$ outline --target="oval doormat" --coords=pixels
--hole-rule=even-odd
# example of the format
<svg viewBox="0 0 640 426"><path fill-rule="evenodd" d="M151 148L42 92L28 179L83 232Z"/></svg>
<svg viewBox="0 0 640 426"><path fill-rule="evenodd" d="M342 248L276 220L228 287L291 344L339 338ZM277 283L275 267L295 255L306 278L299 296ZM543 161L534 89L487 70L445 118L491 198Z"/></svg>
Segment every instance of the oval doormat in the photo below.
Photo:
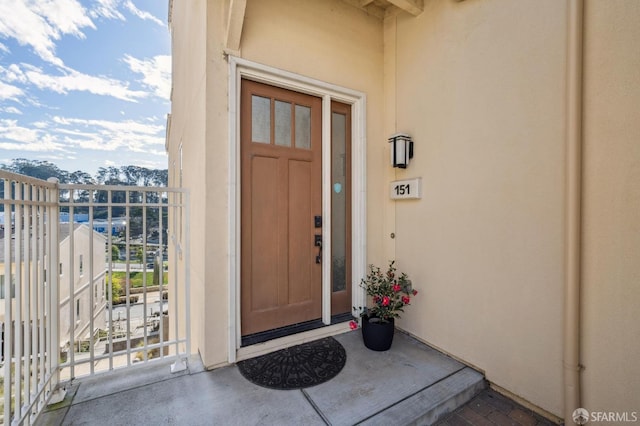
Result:
<svg viewBox="0 0 640 426"><path fill-rule="evenodd" d="M297 389L314 386L329 380L337 375L345 365L346 359L346 352L342 345L332 337L322 339L287 348L251 359L238 362L237 365L242 375L251 382L264 387L275 389Z"/></svg>

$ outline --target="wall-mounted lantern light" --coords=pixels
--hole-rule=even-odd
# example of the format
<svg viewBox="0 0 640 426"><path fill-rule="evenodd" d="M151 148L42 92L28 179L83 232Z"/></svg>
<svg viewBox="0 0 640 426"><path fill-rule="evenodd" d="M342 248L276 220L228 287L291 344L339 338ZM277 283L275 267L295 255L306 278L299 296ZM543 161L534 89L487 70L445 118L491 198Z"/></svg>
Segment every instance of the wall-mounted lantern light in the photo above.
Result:
<svg viewBox="0 0 640 426"><path fill-rule="evenodd" d="M409 135L403 133L399 133L392 136L387 141L392 144L391 149L391 162L393 167L403 168L407 167L411 158L413 158L413 141Z"/></svg>

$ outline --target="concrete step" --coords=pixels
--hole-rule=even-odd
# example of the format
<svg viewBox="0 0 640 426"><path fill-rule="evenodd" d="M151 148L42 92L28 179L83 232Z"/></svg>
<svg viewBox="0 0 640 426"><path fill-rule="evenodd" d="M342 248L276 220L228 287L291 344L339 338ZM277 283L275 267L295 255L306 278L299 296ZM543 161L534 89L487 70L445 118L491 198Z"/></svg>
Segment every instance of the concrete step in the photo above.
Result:
<svg viewBox="0 0 640 426"><path fill-rule="evenodd" d="M483 375L471 368L465 367L381 412L360 424L365 425L430 425L452 412L472 399L486 387Z"/></svg>

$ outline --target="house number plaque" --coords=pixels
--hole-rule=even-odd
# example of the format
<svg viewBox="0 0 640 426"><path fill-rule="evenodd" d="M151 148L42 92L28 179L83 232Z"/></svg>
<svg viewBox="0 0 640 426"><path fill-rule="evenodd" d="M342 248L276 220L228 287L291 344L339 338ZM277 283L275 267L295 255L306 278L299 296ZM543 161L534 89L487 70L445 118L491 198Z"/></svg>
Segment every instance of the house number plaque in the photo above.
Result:
<svg viewBox="0 0 640 426"><path fill-rule="evenodd" d="M390 187L390 198L395 200L408 199L421 199L421 178L415 178L413 179L402 180L391 182Z"/></svg>

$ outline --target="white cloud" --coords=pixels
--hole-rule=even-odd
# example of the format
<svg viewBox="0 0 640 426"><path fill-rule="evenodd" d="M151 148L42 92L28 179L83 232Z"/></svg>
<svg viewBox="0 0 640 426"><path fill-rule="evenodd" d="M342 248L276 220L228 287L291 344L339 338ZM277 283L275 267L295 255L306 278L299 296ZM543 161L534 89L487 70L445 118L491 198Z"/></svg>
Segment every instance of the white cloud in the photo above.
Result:
<svg viewBox="0 0 640 426"><path fill-rule="evenodd" d="M109 19L116 19L120 20L125 21L125 17L122 13L118 11L118 5L120 2L120 0L98 0L97 5L93 7L89 13L91 17L96 18L103 17Z"/></svg>
<svg viewBox="0 0 640 426"><path fill-rule="evenodd" d="M161 98L169 100L171 87L171 56L167 55L158 55L150 59L145 59L141 60L125 54L124 60L133 72L139 73L143 75L142 83L152 89L155 95Z"/></svg>
<svg viewBox="0 0 640 426"><path fill-rule="evenodd" d="M0 100L12 100L17 101L24 96L24 91L20 88L11 84L7 84L0 80Z"/></svg>
<svg viewBox="0 0 640 426"><path fill-rule="evenodd" d="M22 111L15 107L11 106L8 107L0 108L0 112L1 111L11 114L15 114L20 115L22 114Z"/></svg>
<svg viewBox="0 0 640 426"><path fill-rule="evenodd" d="M109 151L134 152L164 156L164 125L155 123L148 123L143 119L139 121L128 120L118 121L83 119L56 116L48 121L42 121L21 125L17 119L0 119L0 150L25 151L33 152L64 153L66 157L77 154L77 150Z"/></svg>
<svg viewBox="0 0 640 426"><path fill-rule="evenodd" d="M68 34L80 38L84 38L83 27L95 28L86 11L77 0L16 0L11 2L7 1L0 2L0 35L13 38L21 45L29 45L40 58L57 66L63 66L63 61L55 55L55 41L60 39L62 35Z"/></svg>
<svg viewBox="0 0 640 426"><path fill-rule="evenodd" d="M10 49L7 46L0 42L0 52L9 53L10 53Z"/></svg>
<svg viewBox="0 0 640 426"><path fill-rule="evenodd" d="M47 152L54 151L65 151L65 146L57 142L53 136L42 132L38 130L25 127L18 125L17 120L9 119L0 119L0 149L30 151L34 152L43 151Z"/></svg>
<svg viewBox="0 0 640 426"><path fill-rule="evenodd" d="M26 83L27 79L25 75L19 65L15 64L11 64L8 68L2 70L5 76L12 82L16 81L22 83Z"/></svg>
<svg viewBox="0 0 640 426"><path fill-rule="evenodd" d="M63 125L78 125L86 127L95 127L104 129L115 132L130 132L148 134L154 134L162 130L163 125L145 124L131 120L119 121L114 121L90 119L86 119L68 118L57 116L52 119L55 123Z"/></svg>
<svg viewBox="0 0 640 426"><path fill-rule="evenodd" d="M98 18L115 19L123 21L127 21L125 17L119 10L121 3L124 8L134 15L143 20L149 20L159 25L164 26L164 23L159 19L147 11L143 11L137 8L131 0L97 0L95 5L88 14L93 18Z"/></svg>
<svg viewBox="0 0 640 426"><path fill-rule="evenodd" d="M127 8L131 13L144 20L150 20L161 26L165 26L163 22L150 13L145 11L142 11L135 6L131 0L127 0L124 4L125 8Z"/></svg>
<svg viewBox="0 0 640 426"><path fill-rule="evenodd" d="M137 100L148 96L147 92L143 91L129 90L128 83L102 76L94 76L82 73L69 68L64 69L65 74L57 76L44 73L40 68L23 63L20 72L25 76L27 81L40 89L47 89L58 93L65 94L71 91L85 91L96 95L111 96L115 98L131 102L137 102Z"/></svg>
<svg viewBox="0 0 640 426"><path fill-rule="evenodd" d="M121 149L136 152L153 152L164 146L164 124L149 124L131 120L115 121L69 118L57 116L52 119L56 127L56 132L64 136L65 142L86 149L109 151Z"/></svg>
<svg viewBox="0 0 640 426"><path fill-rule="evenodd" d="M81 39L85 39L85 35L81 30L86 27L96 29L94 23L92 22L85 9L77 0L37 0L33 3L33 11L44 17L53 28L61 34L69 34Z"/></svg>
<svg viewBox="0 0 640 426"><path fill-rule="evenodd" d="M85 74L68 67L58 68L61 74L57 75L48 74L38 67L24 63L20 65L12 64L5 68L0 65L0 99L11 99L16 100L25 94L22 89L9 83L20 83L24 85L31 84L42 90L50 90L63 95L74 91L82 91L97 95L108 96L130 102L135 102L149 96L149 92L142 90L130 90L127 82L103 76ZM153 90L155 94L159 96L162 89L170 86L170 75L150 65L146 66L144 61L139 61L141 70L149 73L142 81Z"/></svg>

